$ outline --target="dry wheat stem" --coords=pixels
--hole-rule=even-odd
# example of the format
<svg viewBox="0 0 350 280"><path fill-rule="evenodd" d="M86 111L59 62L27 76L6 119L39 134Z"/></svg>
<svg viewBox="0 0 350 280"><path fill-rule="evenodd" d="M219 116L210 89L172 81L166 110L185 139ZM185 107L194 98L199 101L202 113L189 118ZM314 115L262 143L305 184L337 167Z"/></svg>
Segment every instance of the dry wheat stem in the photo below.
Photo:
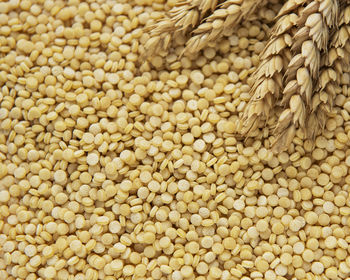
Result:
<svg viewBox="0 0 350 280"><path fill-rule="evenodd" d="M198 52L206 46L209 42L214 41L224 34L230 31L243 19L245 19L255 12L258 7L265 4L268 1L246 0L226 0L213 13L205 19L203 23L198 26L193 32L193 35L187 43L184 52L185 53L190 55Z"/></svg>

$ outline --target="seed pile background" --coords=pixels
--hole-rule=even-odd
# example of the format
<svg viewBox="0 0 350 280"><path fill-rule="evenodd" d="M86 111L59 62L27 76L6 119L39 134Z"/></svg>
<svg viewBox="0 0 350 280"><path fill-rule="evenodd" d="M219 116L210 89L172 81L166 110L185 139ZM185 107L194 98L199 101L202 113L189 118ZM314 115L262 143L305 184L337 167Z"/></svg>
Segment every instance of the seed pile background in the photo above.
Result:
<svg viewBox="0 0 350 280"><path fill-rule="evenodd" d="M350 173L350 120L349 74L345 72L341 75L342 88L334 97L335 115L325 119L325 129L314 141L304 140L304 132L298 128L286 152L275 154L269 149L277 137L267 128L278 121L279 111L272 111L267 126L245 141L239 135L243 113L250 99L256 71L276 16L283 5L275 0L260 8L245 21L195 55L185 56L186 31L174 34L170 49L145 57L146 48L152 38L149 28L177 3L173 1L95 1L11 0L0 5L0 279L107 279L233 280L266 279L276 280L299 279L347 279L350 275L350 199L349 195ZM331 73L342 57L335 40L332 58L323 71ZM348 21L341 22L341 44L345 44ZM204 1L200 9L210 11L213 6Z"/></svg>

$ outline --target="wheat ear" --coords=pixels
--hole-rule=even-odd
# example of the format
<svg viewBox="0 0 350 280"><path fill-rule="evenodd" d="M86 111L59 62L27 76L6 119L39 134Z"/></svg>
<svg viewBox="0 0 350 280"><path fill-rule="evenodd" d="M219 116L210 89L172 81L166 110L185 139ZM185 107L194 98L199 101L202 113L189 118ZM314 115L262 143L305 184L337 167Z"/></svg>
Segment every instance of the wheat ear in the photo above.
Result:
<svg viewBox="0 0 350 280"><path fill-rule="evenodd" d="M230 30L244 19L248 17L256 11L257 7L266 3L266 0L259 1L255 0L226 0L211 15L206 18L204 22L197 27L193 32L193 35L187 43L184 52L185 53L190 55L198 52L206 46L209 42L217 40L221 36Z"/></svg>
<svg viewBox="0 0 350 280"><path fill-rule="evenodd" d="M350 6L348 6L342 9L339 18L339 27L333 35L330 42L329 51L326 55L325 60L325 65L321 70L318 81L317 88L317 92L313 95L312 102L312 110L308 122L308 137L314 139L319 132L323 130L328 115L332 112L334 100L337 94L342 90L340 86L342 73L349 72L349 63L348 58L350 55L350 25L349 27L350 19Z"/></svg>
<svg viewBox="0 0 350 280"><path fill-rule="evenodd" d="M291 56L290 49L292 45L292 34L295 33L298 17L297 12L304 2L293 0L289 0L282 8L276 23L271 32L271 36L265 48L260 56L260 63L253 75L254 84L251 89L251 98L246 107L242 119L242 135L251 136L256 129L261 119L268 119L270 113L278 100L283 89L283 76L288 66Z"/></svg>
<svg viewBox="0 0 350 280"><path fill-rule="evenodd" d="M174 6L169 12L170 13L156 23L155 23L144 30L150 33L150 37L145 45L145 52L144 56L151 56L156 53L167 50L174 36L180 33L185 34L195 28L209 11L214 11L219 0L187 0L185 1L181 1Z"/></svg>
<svg viewBox="0 0 350 280"><path fill-rule="evenodd" d="M294 136L290 131L296 131L297 127L306 128L307 113L311 111L311 106L312 95L314 91L313 84L313 80L317 79L320 67L320 59L321 53L327 50L330 29L334 27L336 22L338 10L338 2L335 0L320 0L310 2L307 6L302 9L297 24L299 28L293 39L293 44L291 48L293 56L288 66L285 76L286 85L283 92L283 98L280 105L286 108L280 116L275 131L276 137L271 149L277 152L287 149L292 141Z"/></svg>

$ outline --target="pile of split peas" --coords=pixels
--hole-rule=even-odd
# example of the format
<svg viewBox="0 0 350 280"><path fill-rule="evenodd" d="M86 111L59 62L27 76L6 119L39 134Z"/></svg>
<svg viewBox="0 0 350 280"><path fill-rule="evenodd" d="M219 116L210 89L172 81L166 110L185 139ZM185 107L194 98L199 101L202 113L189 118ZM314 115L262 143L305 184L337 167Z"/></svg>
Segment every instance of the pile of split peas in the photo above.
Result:
<svg viewBox="0 0 350 280"><path fill-rule="evenodd" d="M300 280L349 279L350 275L350 103L349 74L344 72L342 93L338 95L335 104L338 113L328 119L324 133L316 138L314 143L304 140L303 132L299 130L288 151L273 155L269 148L274 137L270 129L262 127L257 136L246 140L239 135L239 120L250 96L251 74L259 62L259 53L263 50L270 24L282 4L272 4L262 10L250 21L245 22L229 35L209 46L195 57L181 56L186 38L176 37L169 53L141 59L145 43L149 37L144 28L157 21L176 2L160 0L8 0L0 4L0 279L119 280L135 279L206 280L218 279L229 280Z"/></svg>

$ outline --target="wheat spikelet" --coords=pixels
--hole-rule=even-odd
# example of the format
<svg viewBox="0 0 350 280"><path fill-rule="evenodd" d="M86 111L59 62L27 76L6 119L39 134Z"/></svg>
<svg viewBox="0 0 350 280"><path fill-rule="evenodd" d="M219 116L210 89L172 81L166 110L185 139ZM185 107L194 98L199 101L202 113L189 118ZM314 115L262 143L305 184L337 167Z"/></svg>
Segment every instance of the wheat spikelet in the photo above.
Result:
<svg viewBox="0 0 350 280"><path fill-rule="evenodd" d="M283 6L279 12L277 16L277 18L279 18L285 15L292 13L298 13L298 9L299 9L306 3L311 1L307 0L288 0Z"/></svg>
<svg viewBox="0 0 350 280"><path fill-rule="evenodd" d="M167 50L172 39L172 35L174 30L174 25L170 18L166 17L159 22L153 26L150 27L150 37L145 44L145 52L143 53L143 57L150 56L151 56L156 53L162 52Z"/></svg>
<svg viewBox="0 0 350 280"><path fill-rule="evenodd" d="M276 139L272 145L272 150L276 152L282 151L288 148L289 145L294 137L296 130L298 124L302 126L305 122L306 116L306 109L303 101L301 96L296 94L291 97L289 101L289 108L285 109L281 114L278 120L278 123L274 131L277 136Z"/></svg>
<svg viewBox="0 0 350 280"><path fill-rule="evenodd" d="M170 10L170 17L172 21L174 21L175 32L182 32L183 34L197 26L207 13L209 11L214 11L217 5L218 1L216 0L186 0L188 1L183 1L177 4L174 8Z"/></svg>
<svg viewBox="0 0 350 280"><path fill-rule="evenodd" d="M338 2L335 0L320 0L310 2L301 12L297 22L299 28L293 39L293 43L291 50L294 55L289 64L285 76L286 85L283 92L283 98L280 104L287 109L280 115L275 131L277 136L275 141L272 145L272 149L277 152L288 148L289 144L292 142L293 136L289 131L294 130L300 127L305 129L307 125L306 121L307 116L306 111L310 113L312 96L314 91L313 86L313 80L317 78L319 73L321 52L326 51L328 43L330 30L335 24L337 18L338 8ZM296 110L291 108L294 104L298 104L304 109Z"/></svg>
<svg viewBox="0 0 350 280"><path fill-rule="evenodd" d="M341 10L339 21L339 29L334 33L330 42L329 51L326 55L325 60L325 65L321 70L317 86L317 90L312 99L311 113L308 122L308 137L314 139L319 132L323 130L328 115L332 112L333 104L336 94L341 92L340 82L342 73L349 72L349 63L348 58L350 54L350 26L348 25L350 22L350 6L345 7L347 8Z"/></svg>
<svg viewBox="0 0 350 280"><path fill-rule="evenodd" d="M150 33L150 39L146 43L144 56L151 56L155 53L167 50L174 36L175 36L179 33L185 34L190 31L200 23L200 22L209 11L214 11L215 7L217 6L218 0L186 0L178 3L169 11L169 15L166 16L158 22L147 28L144 30Z"/></svg>
<svg viewBox="0 0 350 280"><path fill-rule="evenodd" d="M261 1L253 0L226 0L211 15L206 18L204 22L197 27L193 32L194 36L189 40L183 53L192 54L196 53L202 49L206 46L208 42L213 41L217 39L238 24L241 20L246 18L253 13L260 5L264 5L267 1L265 0Z"/></svg>
<svg viewBox="0 0 350 280"><path fill-rule="evenodd" d="M292 38L291 34L295 32L298 16L296 13L300 7L305 1L296 1L289 0L282 8L277 21L271 32L271 37L260 57L261 61L257 69L253 74L253 78L255 82L251 89L252 96L244 112L242 119L242 134L249 136L256 130L260 119L268 118L270 112L279 98L283 88L283 76L288 66L291 56L290 49L292 45Z"/></svg>

